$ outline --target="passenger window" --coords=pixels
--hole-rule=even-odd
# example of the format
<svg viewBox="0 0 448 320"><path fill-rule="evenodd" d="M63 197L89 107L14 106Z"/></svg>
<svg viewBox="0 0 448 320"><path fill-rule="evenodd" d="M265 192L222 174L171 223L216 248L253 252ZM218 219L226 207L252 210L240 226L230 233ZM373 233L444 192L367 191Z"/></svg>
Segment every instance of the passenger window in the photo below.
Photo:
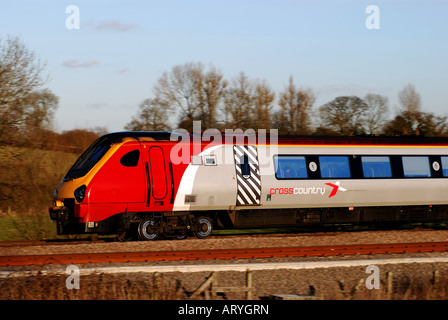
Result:
<svg viewBox="0 0 448 320"><path fill-rule="evenodd" d="M405 177L430 177L431 175L429 161L429 157L419 156L403 156L402 159L404 174Z"/></svg>
<svg viewBox="0 0 448 320"><path fill-rule="evenodd" d="M448 177L448 157L441 157L442 167L443 175L444 177Z"/></svg>
<svg viewBox="0 0 448 320"><path fill-rule="evenodd" d="M388 178L392 177L391 170L390 161L389 157L385 156L363 156L361 157L363 172L363 176L366 178Z"/></svg>
<svg viewBox="0 0 448 320"><path fill-rule="evenodd" d="M350 173L350 168L349 163L348 156L320 156L319 158L321 177L324 178L350 178L351 174Z"/></svg>
<svg viewBox="0 0 448 320"><path fill-rule="evenodd" d="M274 156L274 160L276 176L277 179L302 179L308 177L306 166L306 161L304 156Z"/></svg>
<svg viewBox="0 0 448 320"><path fill-rule="evenodd" d="M120 163L121 164L124 166L129 167L133 167L137 166L139 161L140 151L137 149L127 153L121 158Z"/></svg>
<svg viewBox="0 0 448 320"><path fill-rule="evenodd" d="M249 159L247 155L242 155L240 159L240 163L241 173L244 178L249 178L250 176L250 170Z"/></svg>

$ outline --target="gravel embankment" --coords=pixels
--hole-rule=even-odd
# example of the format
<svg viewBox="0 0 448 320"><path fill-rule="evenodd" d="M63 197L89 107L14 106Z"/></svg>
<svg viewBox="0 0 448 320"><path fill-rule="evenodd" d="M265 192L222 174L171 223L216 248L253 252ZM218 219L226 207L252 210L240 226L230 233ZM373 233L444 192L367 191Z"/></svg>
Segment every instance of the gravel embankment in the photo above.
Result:
<svg viewBox="0 0 448 320"><path fill-rule="evenodd" d="M283 235L226 236L214 237L204 240L193 238L182 240L167 240L123 242L107 242L48 244L25 246L0 246L0 255L62 254L73 253L119 252L159 251L180 250L194 250L240 248L286 247L295 246L313 246L361 244L396 243L419 242L436 242L448 240L448 230L410 230L398 231L388 230L383 231L343 232L335 232Z"/></svg>

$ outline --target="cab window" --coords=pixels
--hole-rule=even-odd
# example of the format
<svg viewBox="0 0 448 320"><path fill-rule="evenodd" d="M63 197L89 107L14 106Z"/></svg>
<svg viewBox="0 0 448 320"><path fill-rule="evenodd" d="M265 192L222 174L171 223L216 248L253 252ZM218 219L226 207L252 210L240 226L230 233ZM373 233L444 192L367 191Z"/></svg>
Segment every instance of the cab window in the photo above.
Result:
<svg viewBox="0 0 448 320"><path fill-rule="evenodd" d="M91 145L77 160L64 177L64 181L73 180L85 176L100 160L107 152L111 146L111 142L106 138L100 138Z"/></svg>

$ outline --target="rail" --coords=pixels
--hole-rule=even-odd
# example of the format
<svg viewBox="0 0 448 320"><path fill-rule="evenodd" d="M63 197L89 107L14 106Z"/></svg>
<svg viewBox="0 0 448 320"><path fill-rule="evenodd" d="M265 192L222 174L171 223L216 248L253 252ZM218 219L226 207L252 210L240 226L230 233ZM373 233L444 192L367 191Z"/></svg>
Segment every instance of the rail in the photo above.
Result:
<svg viewBox="0 0 448 320"><path fill-rule="evenodd" d="M134 252L104 253L68 254L28 255L4 256L0 256L0 266L17 266L59 264L115 263L142 262L167 261L211 260L248 259L277 258L352 255L390 254L403 253L442 252L448 251L448 242L428 242L424 243L375 244L364 245L346 245L291 247L273 248L232 249L202 250L164 251Z"/></svg>

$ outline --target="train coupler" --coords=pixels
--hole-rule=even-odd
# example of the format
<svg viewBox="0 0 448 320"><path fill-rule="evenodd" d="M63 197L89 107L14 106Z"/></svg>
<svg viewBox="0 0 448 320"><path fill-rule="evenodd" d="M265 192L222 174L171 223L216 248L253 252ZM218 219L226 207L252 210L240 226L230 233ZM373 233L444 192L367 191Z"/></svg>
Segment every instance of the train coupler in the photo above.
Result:
<svg viewBox="0 0 448 320"><path fill-rule="evenodd" d="M68 208L64 206L53 206L55 207L50 207L49 210L50 219L67 223L70 219L70 213Z"/></svg>

